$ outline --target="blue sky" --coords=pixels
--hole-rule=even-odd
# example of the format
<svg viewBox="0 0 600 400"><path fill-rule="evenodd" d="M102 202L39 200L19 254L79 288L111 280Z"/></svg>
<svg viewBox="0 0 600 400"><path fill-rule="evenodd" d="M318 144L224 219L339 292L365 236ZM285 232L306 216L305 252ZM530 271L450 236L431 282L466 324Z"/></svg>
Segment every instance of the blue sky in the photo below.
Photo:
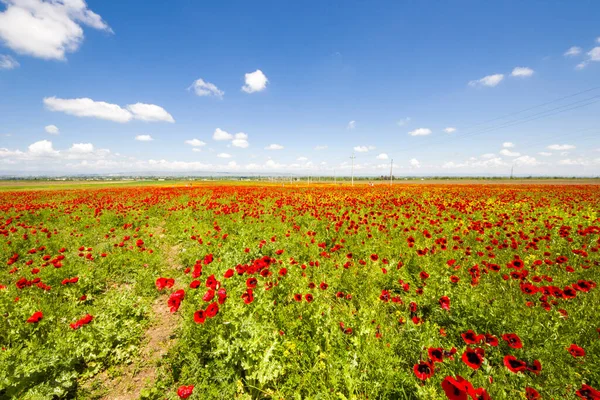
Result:
<svg viewBox="0 0 600 400"><path fill-rule="evenodd" d="M513 165L517 174L600 175L600 96L600 53L599 2L482 1L414 2L315 1L311 2L163 1L0 0L0 172L58 173L167 172L217 171L241 173L350 174L350 155L355 152L355 174L387 174L392 157L396 174L508 174Z"/></svg>

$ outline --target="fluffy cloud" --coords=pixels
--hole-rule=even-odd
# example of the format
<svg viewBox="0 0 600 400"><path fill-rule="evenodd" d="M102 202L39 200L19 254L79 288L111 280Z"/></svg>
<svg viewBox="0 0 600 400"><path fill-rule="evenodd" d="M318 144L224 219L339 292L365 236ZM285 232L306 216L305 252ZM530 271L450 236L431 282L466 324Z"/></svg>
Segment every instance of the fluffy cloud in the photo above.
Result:
<svg viewBox="0 0 600 400"><path fill-rule="evenodd" d="M516 165L523 166L525 165L530 166L536 166L541 164L540 162L533 157L527 156L526 154L515 159L514 162Z"/></svg>
<svg viewBox="0 0 600 400"><path fill-rule="evenodd" d="M16 68L20 66L20 65L15 59L8 55L0 55L0 70L8 70Z"/></svg>
<svg viewBox="0 0 600 400"><path fill-rule="evenodd" d="M128 105L127 108L132 114L134 119L150 122L158 122L160 121L174 123L175 121L171 115L163 108L154 104L136 103L137 104Z"/></svg>
<svg viewBox="0 0 600 400"><path fill-rule="evenodd" d="M212 139L218 141L225 141L232 140L234 136L225 131L220 129L221 128L216 128L216 129L213 134Z"/></svg>
<svg viewBox="0 0 600 400"><path fill-rule="evenodd" d="M590 51L586 54L589 56L589 60L592 61L600 61L600 45L599 47L595 47Z"/></svg>
<svg viewBox="0 0 600 400"><path fill-rule="evenodd" d="M539 152L538 154L545 157L552 156L553 153L549 152Z"/></svg>
<svg viewBox="0 0 600 400"><path fill-rule="evenodd" d="M72 145L72 147L68 150L71 151L69 152L82 154L91 153L95 150L93 144L89 143L76 143Z"/></svg>
<svg viewBox="0 0 600 400"><path fill-rule="evenodd" d="M576 56L580 54L581 54L582 50L580 47L574 46L570 48L564 53L564 56L569 57Z"/></svg>
<svg viewBox="0 0 600 400"><path fill-rule="evenodd" d="M235 147L243 148L247 148L249 146L248 139L248 135L242 132L240 132L235 134L231 144Z"/></svg>
<svg viewBox="0 0 600 400"><path fill-rule="evenodd" d="M265 147L265 150L280 150L284 148L282 145L276 144L270 144L269 146Z"/></svg>
<svg viewBox="0 0 600 400"><path fill-rule="evenodd" d="M498 85L504 78L504 74L495 74L493 75L489 75L477 80L473 80L469 82L469 86L476 87L486 86L487 87L494 87Z"/></svg>
<svg viewBox="0 0 600 400"><path fill-rule="evenodd" d="M409 135L414 136L425 136L431 134L432 132L430 129L426 128L419 128L412 131L408 132Z"/></svg>
<svg viewBox="0 0 600 400"><path fill-rule="evenodd" d="M300 156L302 157L298 157L297 160L298 161L302 161L300 162L304 161L306 161L309 159L306 157Z"/></svg>
<svg viewBox="0 0 600 400"><path fill-rule="evenodd" d="M505 148L511 148L515 147L514 143L510 142L504 142L502 146Z"/></svg>
<svg viewBox="0 0 600 400"><path fill-rule="evenodd" d="M63 112L67 114L82 117L90 117L124 123L136 119L151 122L160 121L175 122L172 116L166 110L159 106L151 104L138 103L126 106L126 109L114 104L99 101L95 101L89 98L64 99L53 97L49 97L42 100L48 110L56 112Z"/></svg>
<svg viewBox="0 0 600 400"><path fill-rule="evenodd" d="M44 128L47 133L54 135L59 134L59 129L57 126L53 125L48 125Z"/></svg>
<svg viewBox="0 0 600 400"><path fill-rule="evenodd" d="M351 129L349 130L355 129L356 125L356 121L353 120L349 122L347 126L347 129Z"/></svg>
<svg viewBox="0 0 600 400"><path fill-rule="evenodd" d="M377 148L374 146L356 146L352 149L357 152L367 152L371 150L375 150Z"/></svg>
<svg viewBox="0 0 600 400"><path fill-rule="evenodd" d="M52 142L46 140L42 140L31 144L28 148L29 153L35 156L54 156L58 155L58 151L54 150Z"/></svg>
<svg viewBox="0 0 600 400"><path fill-rule="evenodd" d="M574 149L576 148L576 146L567 144L554 144L547 147L550 150L558 151L562 151Z"/></svg>
<svg viewBox="0 0 600 400"><path fill-rule="evenodd" d="M387 160L389 158L387 154L386 153L383 153L379 154L376 158L376 159L381 160Z"/></svg>
<svg viewBox="0 0 600 400"><path fill-rule="evenodd" d="M257 70L251 73L245 73L245 84L242 88L243 91L247 93L252 93L262 91L266 88L268 82L267 78L262 71L257 69Z"/></svg>
<svg viewBox="0 0 600 400"><path fill-rule="evenodd" d="M512 72L510 76L517 77L529 77L533 75L535 71L530 68L526 67L515 67Z"/></svg>
<svg viewBox="0 0 600 400"><path fill-rule="evenodd" d="M135 138L136 141L153 141L153 138L149 135L137 135Z"/></svg>
<svg viewBox="0 0 600 400"><path fill-rule="evenodd" d="M420 168L421 164L420 163L416 158L412 158L409 162L410 166L413 168Z"/></svg>
<svg viewBox="0 0 600 400"><path fill-rule="evenodd" d="M206 143L198 139L194 138L195 139L186 140L184 143L194 147L201 147L206 145Z"/></svg>
<svg viewBox="0 0 600 400"><path fill-rule="evenodd" d="M189 89L193 89L197 96L214 96L219 98L223 98L224 92L218 89L213 83L207 82L202 79L198 79L192 83Z"/></svg>
<svg viewBox="0 0 600 400"><path fill-rule="evenodd" d="M444 132L449 133L454 133L457 129L454 127L448 127L444 129Z"/></svg>
<svg viewBox="0 0 600 400"><path fill-rule="evenodd" d="M520 153L511 151L505 148L500 151L500 154L509 157L519 157L520 155Z"/></svg>
<svg viewBox="0 0 600 400"><path fill-rule="evenodd" d="M232 156L231 154L225 153L219 153L217 156L217 157L222 158L231 158Z"/></svg>
<svg viewBox="0 0 600 400"><path fill-rule="evenodd" d="M25 54L44 59L53 59L64 60L66 52L75 52L80 46L84 39L83 29L80 24L107 32L112 33L111 29L102 19L99 15L88 9L84 0L54 0L50 1L34 0L1 0L7 7L0 15L0 38L6 46L18 53Z"/></svg>
<svg viewBox="0 0 600 400"><path fill-rule="evenodd" d="M329 147L326 145L318 145L313 148L317 151L325 150Z"/></svg>

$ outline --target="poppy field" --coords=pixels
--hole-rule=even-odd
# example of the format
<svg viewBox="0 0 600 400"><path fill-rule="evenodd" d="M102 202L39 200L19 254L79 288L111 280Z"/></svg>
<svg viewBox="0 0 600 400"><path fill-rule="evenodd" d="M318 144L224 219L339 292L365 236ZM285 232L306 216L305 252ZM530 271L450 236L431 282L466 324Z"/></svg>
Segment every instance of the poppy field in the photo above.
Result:
<svg viewBox="0 0 600 400"><path fill-rule="evenodd" d="M208 185L167 187L163 186L0 192L0 398L15 399L90 398L203 399L600 399L600 188L595 185L494 185L298 186Z"/></svg>

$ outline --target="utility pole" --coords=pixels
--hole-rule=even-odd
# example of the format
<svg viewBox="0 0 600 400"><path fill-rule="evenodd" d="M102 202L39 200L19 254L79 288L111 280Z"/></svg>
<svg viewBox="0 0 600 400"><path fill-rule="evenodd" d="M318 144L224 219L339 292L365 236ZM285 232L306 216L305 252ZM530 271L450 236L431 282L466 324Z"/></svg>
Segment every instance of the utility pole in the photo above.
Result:
<svg viewBox="0 0 600 400"><path fill-rule="evenodd" d="M352 164L351 165L351 186L353 186L353 182L354 174L353 176L354 170L354 163L355 155L353 151L351 158L350 156Z"/></svg>
<svg viewBox="0 0 600 400"><path fill-rule="evenodd" d="M514 164L511 168L511 172L510 179L512 180L513 178Z"/></svg>
<svg viewBox="0 0 600 400"><path fill-rule="evenodd" d="M392 186L393 176L393 158L390 163L390 186Z"/></svg>

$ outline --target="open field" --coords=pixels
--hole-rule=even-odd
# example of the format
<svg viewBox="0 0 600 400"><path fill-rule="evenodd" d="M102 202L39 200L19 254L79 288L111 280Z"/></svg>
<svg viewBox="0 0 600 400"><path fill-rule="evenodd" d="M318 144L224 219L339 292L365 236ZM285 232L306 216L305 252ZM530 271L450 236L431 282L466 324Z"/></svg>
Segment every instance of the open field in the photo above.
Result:
<svg viewBox="0 0 600 400"><path fill-rule="evenodd" d="M600 275L600 187L595 180L430 181L399 181L392 187L382 184L331 185L232 183L171 181L112 183L64 182L0 182L0 252L4 266L0 272L0 398L19 399L73 398L84 399L521 399L600 398L600 292L596 286Z"/></svg>

